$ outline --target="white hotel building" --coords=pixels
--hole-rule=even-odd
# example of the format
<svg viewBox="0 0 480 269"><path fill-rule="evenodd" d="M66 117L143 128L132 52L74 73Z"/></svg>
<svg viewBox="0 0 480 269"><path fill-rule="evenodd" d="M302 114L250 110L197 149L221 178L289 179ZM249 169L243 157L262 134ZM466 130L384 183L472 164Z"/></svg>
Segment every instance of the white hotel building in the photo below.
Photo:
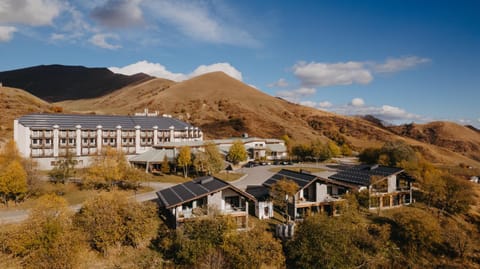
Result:
<svg viewBox="0 0 480 269"><path fill-rule="evenodd" d="M126 156L131 156L142 153L161 143L170 142L203 141L203 133L199 128L169 116L126 116L92 115L44 114L29 114L14 120L14 139L22 156L27 158L31 157L38 162L40 169L51 169L58 158L66 155L67 151L71 152L80 167L88 165L92 155L96 155L106 146L125 151Z"/></svg>

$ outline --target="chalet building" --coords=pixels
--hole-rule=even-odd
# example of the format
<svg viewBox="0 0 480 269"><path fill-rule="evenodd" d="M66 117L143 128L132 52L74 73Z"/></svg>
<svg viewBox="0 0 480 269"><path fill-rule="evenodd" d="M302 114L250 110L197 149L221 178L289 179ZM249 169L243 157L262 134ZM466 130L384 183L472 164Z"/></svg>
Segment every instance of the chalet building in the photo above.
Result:
<svg viewBox="0 0 480 269"><path fill-rule="evenodd" d="M91 157L98 154L105 146L123 150L128 157L145 152L157 144L168 142L199 141L203 140L203 132L196 127L167 115L161 116L125 116L91 115L43 114L29 114L14 120L14 139L22 156L34 158L39 164L40 169L51 169L59 157L65 156L69 150L80 167L88 165Z"/></svg>
<svg viewBox="0 0 480 269"><path fill-rule="evenodd" d="M150 150L129 159L130 162L136 166L144 168L148 172L155 172L160 171L162 162L166 156L169 162L175 162L181 147L186 146L190 147L192 153L205 150L204 149L205 144L210 143L215 144L223 156L227 155L232 144L239 139L243 143L245 148L249 155L249 160L261 159L268 160L284 160L288 158L287 149L283 140L275 139L266 139L254 137L243 137L241 138L234 138L210 140L206 140L171 142L162 142L153 146Z"/></svg>
<svg viewBox="0 0 480 269"><path fill-rule="evenodd" d="M180 184L174 186L157 192L159 206L160 210L170 226L174 228L190 220L216 214L227 215L232 217L240 230L248 227L248 214L249 202L255 202L255 198L249 194L220 179L210 176L205 176Z"/></svg>
<svg viewBox="0 0 480 269"><path fill-rule="evenodd" d="M307 216L321 212L331 215L337 214L337 205L343 202L342 195L355 186L349 184L316 176L305 171L299 172L283 169L264 182L261 186L248 186L246 191L257 199L256 210L256 214L260 219L268 218L273 216L273 208L269 192L273 184L283 179L290 180L296 183L299 188L296 194L292 197L286 197L289 217L293 220L300 220Z"/></svg>
<svg viewBox="0 0 480 269"><path fill-rule="evenodd" d="M409 204L413 202L412 197L412 182L415 180L410 176L401 168L376 165L357 165L343 170L329 177L330 180L333 180L347 184L355 185L357 190L368 190L369 198L369 209L384 209Z"/></svg>

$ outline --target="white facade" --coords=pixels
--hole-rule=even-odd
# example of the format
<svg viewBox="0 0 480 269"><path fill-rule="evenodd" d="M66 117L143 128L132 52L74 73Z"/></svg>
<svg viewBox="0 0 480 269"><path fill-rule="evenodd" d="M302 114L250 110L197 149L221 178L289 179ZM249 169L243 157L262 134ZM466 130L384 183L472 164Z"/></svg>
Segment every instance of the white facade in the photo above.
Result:
<svg viewBox="0 0 480 269"><path fill-rule="evenodd" d="M49 125L43 124L32 116L33 120L22 122L22 118L14 120L14 139L21 155L26 158L32 158L39 164L39 168L45 170L51 169L57 160L70 152L78 162L78 167L88 166L92 156L96 155L106 147L111 147L124 152L127 156L131 156L142 153L163 142L203 141L203 134L197 127L189 126L179 129L174 126L175 122L170 126L162 129L157 126L150 126L145 123L146 127L138 125L125 127L120 124L112 125L115 121L121 123L133 117L111 116L107 120L109 126L105 126L100 117L93 117L89 115L75 115L72 119L80 119L88 124L87 126L74 122L64 123L70 118L63 115L61 123ZM159 121L163 124L173 122L170 118L162 122L163 118L143 117L137 117L148 123ZM55 122L55 119L49 119L49 114L37 116L37 118L46 118L46 123ZM130 122L126 121L131 125L135 118ZM186 123L181 122L183 127Z"/></svg>

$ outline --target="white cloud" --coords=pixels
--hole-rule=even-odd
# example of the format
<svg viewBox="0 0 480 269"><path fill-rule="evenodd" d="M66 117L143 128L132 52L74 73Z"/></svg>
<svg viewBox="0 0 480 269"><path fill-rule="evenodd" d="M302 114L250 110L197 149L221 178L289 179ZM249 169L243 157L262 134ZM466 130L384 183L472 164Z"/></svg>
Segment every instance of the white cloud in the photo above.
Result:
<svg viewBox="0 0 480 269"><path fill-rule="evenodd" d="M356 107L360 107L364 105L365 103L363 99L361 98L353 98L351 102L349 103L353 106Z"/></svg>
<svg viewBox="0 0 480 269"><path fill-rule="evenodd" d="M242 79L242 73L234 67L228 63L217 63L209 65L201 65L189 74L179 73L174 73L170 71L164 66L158 63L151 63L147 61L139 61L139 62L129 65L122 67L111 67L109 68L112 72L130 75L142 72L149 75L157 77L164 78L176 81L180 81L203 74L217 71L221 71L234 78L241 81Z"/></svg>
<svg viewBox="0 0 480 269"><path fill-rule="evenodd" d="M360 106L356 106L351 103L346 105L334 106L327 110L329 111L345 115L371 115L384 121L392 123L402 123L414 121L424 121L425 118L419 115L407 112L406 110L401 108L389 105L375 106L368 106L364 105Z"/></svg>
<svg viewBox="0 0 480 269"><path fill-rule="evenodd" d="M318 105L319 108L329 108L333 106L333 104L327 101L322 101L324 102L319 102Z"/></svg>
<svg viewBox="0 0 480 269"><path fill-rule="evenodd" d="M312 63L299 62L293 66L293 72L300 80L302 85L309 87L321 87L337 85L349 85L354 83L367 84L372 81L373 77L370 71L365 66L363 62L352 62L328 63L322 63L310 62Z"/></svg>
<svg viewBox="0 0 480 269"><path fill-rule="evenodd" d="M10 26L0 26L0 42L6 42L10 41L13 37L13 33L17 31L18 30L14 27Z"/></svg>
<svg viewBox="0 0 480 269"><path fill-rule="evenodd" d="M267 86L271 88L276 87L285 88L283 87L288 87L289 85L289 83L285 80L287 79L281 78L277 81L269 84Z"/></svg>
<svg viewBox="0 0 480 269"><path fill-rule="evenodd" d="M379 64L373 64L373 68L375 72L382 73L388 73L397 72L411 68L412 68L420 64L422 64L430 62L431 60L427 58L422 58L415 56L409 56L411 57L397 58L391 58L387 59L385 63Z"/></svg>
<svg viewBox="0 0 480 269"><path fill-rule="evenodd" d="M111 49L112 50L117 49L121 47L120 45L116 45L112 44L107 40L110 39L118 40L119 39L117 35L113 34L96 34L90 38L89 41L96 46L107 49Z"/></svg>
<svg viewBox="0 0 480 269"><path fill-rule="evenodd" d="M299 102L300 98L312 95L316 93L316 89L312 88L307 88L303 87L305 88L301 88L293 90L287 90L279 91L275 94L280 97L288 100L292 102Z"/></svg>
<svg viewBox="0 0 480 269"><path fill-rule="evenodd" d="M194 77L203 74L217 71L221 71L234 78L238 80L242 81L242 73L239 71L234 67L228 63L214 63L216 64L206 65L201 65L194 70L189 76L190 77Z"/></svg>
<svg viewBox="0 0 480 269"><path fill-rule="evenodd" d="M234 25L228 22L228 18L222 18L222 12L216 11L213 5L209 6L204 2L194 2L178 0L176 1L168 1L150 0L145 2L148 7L148 11L162 23L166 22L172 25L185 35L196 40L213 43L219 43L237 45L258 46L258 41L253 38L250 33L240 27Z"/></svg>
<svg viewBox="0 0 480 269"><path fill-rule="evenodd" d="M374 78L373 73L390 73L397 72L412 68L418 65L430 62L431 60L427 58L422 58L415 56L409 56L411 57L395 58L389 58L383 63L377 63L370 61L357 62L353 61L333 63L315 62L305 63L307 62L299 62L293 66L293 73L300 81L301 85L308 87L323 87L339 85L364 84L370 83Z"/></svg>
<svg viewBox="0 0 480 269"><path fill-rule="evenodd" d="M317 103L312 101L301 101L300 104L304 106L312 107L316 107L317 105Z"/></svg>
<svg viewBox="0 0 480 269"><path fill-rule="evenodd" d="M143 15L142 11L140 7L141 0L109 0L101 6L94 8L91 14L92 18L99 22L103 25L110 27L126 27L143 23Z"/></svg>
<svg viewBox="0 0 480 269"><path fill-rule="evenodd" d="M15 23L33 26L51 25L53 21L60 13L62 9L62 5L60 1L52 0L2 0L0 3L0 23Z"/></svg>

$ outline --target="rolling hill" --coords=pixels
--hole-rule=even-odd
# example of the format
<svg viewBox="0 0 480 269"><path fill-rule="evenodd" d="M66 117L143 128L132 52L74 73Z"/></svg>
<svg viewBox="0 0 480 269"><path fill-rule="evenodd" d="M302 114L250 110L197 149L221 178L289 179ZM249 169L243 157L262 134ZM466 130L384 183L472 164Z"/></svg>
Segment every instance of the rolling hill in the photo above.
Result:
<svg viewBox="0 0 480 269"><path fill-rule="evenodd" d="M456 164L461 162L473 165L480 166L473 154L474 147L462 151L453 149L449 143L436 144L401 132L394 128L390 129L371 122L362 118L343 116L291 103L285 100L273 97L232 78L220 72L206 74L178 83L163 79L154 79L135 85L130 85L109 94L95 98L60 102L55 104L71 111L82 113L121 114L139 112L146 108L157 110L161 113L170 114L201 127L208 138L216 138L236 136L246 133L252 136L269 137L279 137L286 134L299 143L319 139L345 140L357 149L374 146L379 146L385 142L400 139L405 141L413 146L434 162ZM448 126L454 127L463 132L469 130L465 137L470 137L472 130L452 123L447 123ZM480 139L479 133L472 142L478 146L476 139Z"/></svg>
<svg viewBox="0 0 480 269"><path fill-rule="evenodd" d="M47 112L52 113L56 109L52 105L41 99L32 95L29 93L22 90L8 87L0 87L0 114L1 112L0 121L0 145L13 137L13 120L23 115L36 112Z"/></svg>
<svg viewBox="0 0 480 269"><path fill-rule="evenodd" d="M153 78L145 74L137 74L130 76L116 74L105 68L90 68L79 66L49 65L43 65L32 67L8 71L0 72L0 81L5 86L23 89L38 97L48 101L58 101L71 99L94 98L109 93L124 86L148 80Z"/></svg>

